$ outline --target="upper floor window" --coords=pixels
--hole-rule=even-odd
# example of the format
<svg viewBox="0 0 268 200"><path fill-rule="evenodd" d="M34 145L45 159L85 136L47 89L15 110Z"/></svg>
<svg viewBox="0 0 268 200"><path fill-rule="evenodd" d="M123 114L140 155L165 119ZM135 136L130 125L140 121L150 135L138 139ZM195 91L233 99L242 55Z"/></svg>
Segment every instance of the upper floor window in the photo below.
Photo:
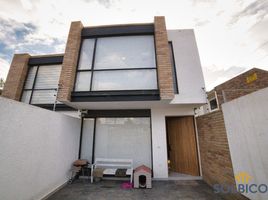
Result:
<svg viewBox="0 0 268 200"><path fill-rule="evenodd" d="M157 80L155 54L154 38L151 34L147 36L126 36L108 37L89 39L84 39L81 48L76 78L75 91L100 91L123 90L152 90L157 89Z"/></svg>
<svg viewBox="0 0 268 200"><path fill-rule="evenodd" d="M61 65L41 65L39 66L30 66L29 69L26 81L24 85L23 93L22 94L21 101L26 103L33 104L53 104L55 103L57 90L61 69Z"/></svg>

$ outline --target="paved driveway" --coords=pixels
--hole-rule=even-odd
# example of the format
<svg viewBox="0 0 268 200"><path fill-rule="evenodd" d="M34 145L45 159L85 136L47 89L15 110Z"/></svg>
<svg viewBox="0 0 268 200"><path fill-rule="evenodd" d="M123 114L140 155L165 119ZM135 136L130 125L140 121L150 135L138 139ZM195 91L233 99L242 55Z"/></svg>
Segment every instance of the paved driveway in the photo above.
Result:
<svg viewBox="0 0 268 200"><path fill-rule="evenodd" d="M220 200L221 198L213 192L213 191L207 184L202 181L153 181L153 189L132 189L126 190L119 188L123 181L117 181L105 180L92 184L78 180L72 184L66 186L62 189L57 192L47 200L103 200L107 199L112 200L139 200L146 199L151 200L155 199L160 200L168 200L183 199L188 200L195 199L204 200L208 199L215 200Z"/></svg>

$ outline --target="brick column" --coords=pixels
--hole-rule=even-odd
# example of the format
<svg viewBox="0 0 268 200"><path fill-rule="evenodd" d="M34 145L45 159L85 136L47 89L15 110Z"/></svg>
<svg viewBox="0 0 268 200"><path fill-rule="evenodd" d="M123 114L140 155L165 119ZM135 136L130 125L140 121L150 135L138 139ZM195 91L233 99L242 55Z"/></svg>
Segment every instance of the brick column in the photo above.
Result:
<svg viewBox="0 0 268 200"><path fill-rule="evenodd" d="M165 17L161 16L157 16L154 18L155 40L156 56L157 60L158 80L159 84L160 94L161 99L173 99L174 95L173 81L172 72L172 67L171 60L168 43L168 39L166 27L165 22Z"/></svg>
<svg viewBox="0 0 268 200"><path fill-rule="evenodd" d="M63 61L61 73L59 81L60 86L59 88L57 100L62 102L66 102L71 100L71 93L73 89L75 79L77 62L78 61L79 51L81 39L81 33L83 26L81 22L79 21L75 21L77 22L72 22L70 28L67 42L64 56Z"/></svg>
<svg viewBox="0 0 268 200"><path fill-rule="evenodd" d="M12 61L8 74L4 87L2 94L2 96L15 100L19 101L20 99L23 88L24 83L27 75L28 69L28 61L30 57L30 55L28 54L15 54Z"/></svg>

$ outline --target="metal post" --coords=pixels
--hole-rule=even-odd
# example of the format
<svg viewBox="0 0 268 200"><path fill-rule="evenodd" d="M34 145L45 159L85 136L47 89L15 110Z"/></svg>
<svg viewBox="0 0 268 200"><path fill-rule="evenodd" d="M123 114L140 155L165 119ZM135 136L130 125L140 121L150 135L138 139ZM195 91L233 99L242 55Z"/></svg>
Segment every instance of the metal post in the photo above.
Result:
<svg viewBox="0 0 268 200"><path fill-rule="evenodd" d="M54 95L55 97L55 99L53 107L53 111L57 110L56 109L57 99L58 94L59 84L58 87L54 90L56 90L56 95Z"/></svg>

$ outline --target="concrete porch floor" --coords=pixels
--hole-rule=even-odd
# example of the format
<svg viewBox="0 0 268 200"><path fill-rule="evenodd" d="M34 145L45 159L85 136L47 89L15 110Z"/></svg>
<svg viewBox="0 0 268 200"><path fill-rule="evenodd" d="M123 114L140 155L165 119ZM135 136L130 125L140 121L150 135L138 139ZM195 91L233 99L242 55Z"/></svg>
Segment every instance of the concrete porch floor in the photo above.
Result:
<svg viewBox="0 0 268 200"><path fill-rule="evenodd" d="M83 180L77 180L72 184L66 186L48 198L48 200L101 200L109 199L110 200L125 200L148 199L173 200L181 199L190 200L194 199L205 200L221 200L222 198L214 193L213 191L207 184L200 180L194 181L153 181L152 186L153 184L153 189L135 189L125 190L120 188L122 181L103 180L99 182L92 184L88 182L84 182Z"/></svg>

